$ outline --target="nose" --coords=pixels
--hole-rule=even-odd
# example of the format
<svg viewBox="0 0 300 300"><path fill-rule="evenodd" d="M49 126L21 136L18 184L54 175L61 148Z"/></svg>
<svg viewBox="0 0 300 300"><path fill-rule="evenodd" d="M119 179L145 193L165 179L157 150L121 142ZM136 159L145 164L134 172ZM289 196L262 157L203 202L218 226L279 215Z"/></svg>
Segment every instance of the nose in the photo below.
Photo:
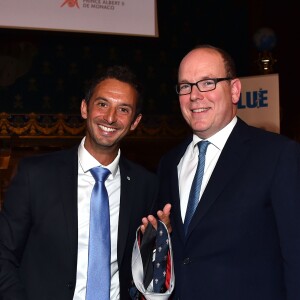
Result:
<svg viewBox="0 0 300 300"><path fill-rule="evenodd" d="M116 114L117 116L115 109L113 108L109 108L104 116L104 119L109 123L107 124L112 124L116 122L117 119Z"/></svg>
<svg viewBox="0 0 300 300"><path fill-rule="evenodd" d="M191 87L190 100L192 101L199 100L197 99L202 99L204 98L203 94L204 93L200 91L196 85L194 85Z"/></svg>

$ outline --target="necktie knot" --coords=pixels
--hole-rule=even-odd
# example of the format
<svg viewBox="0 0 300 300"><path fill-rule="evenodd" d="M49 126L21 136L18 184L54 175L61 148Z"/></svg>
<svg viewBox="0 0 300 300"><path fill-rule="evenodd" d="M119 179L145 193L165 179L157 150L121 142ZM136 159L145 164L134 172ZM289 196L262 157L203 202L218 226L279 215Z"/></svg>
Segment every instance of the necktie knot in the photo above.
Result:
<svg viewBox="0 0 300 300"><path fill-rule="evenodd" d="M197 143L197 144L199 151L199 156L201 155L205 155L206 153L207 148L210 142L205 140L206 141L201 141Z"/></svg>
<svg viewBox="0 0 300 300"><path fill-rule="evenodd" d="M104 182L107 178L111 172L106 168L105 168L98 166L99 167L95 167L91 169L90 170L90 171L96 182L97 181Z"/></svg>

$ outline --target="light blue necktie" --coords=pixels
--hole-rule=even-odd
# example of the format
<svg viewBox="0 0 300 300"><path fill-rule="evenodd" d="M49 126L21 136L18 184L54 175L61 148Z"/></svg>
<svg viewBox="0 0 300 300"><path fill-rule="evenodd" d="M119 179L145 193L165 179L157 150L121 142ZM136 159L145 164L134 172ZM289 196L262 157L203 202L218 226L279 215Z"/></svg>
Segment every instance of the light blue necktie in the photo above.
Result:
<svg viewBox="0 0 300 300"><path fill-rule="evenodd" d="M95 184L92 193L90 207L90 218L89 241L89 251L88 270L87 285L86 300L110 300L110 287L111 273L110 269L111 251L110 228L110 224L109 203L107 191L104 183L110 173L108 169L100 167L94 167L90 171L95 180Z"/></svg>
<svg viewBox="0 0 300 300"><path fill-rule="evenodd" d="M202 181L204 172L205 160L205 156L207 148L209 144L209 141L202 141L197 144L199 151L198 163L196 171L191 188L188 203L184 224L185 234L187 233L190 222L198 204Z"/></svg>

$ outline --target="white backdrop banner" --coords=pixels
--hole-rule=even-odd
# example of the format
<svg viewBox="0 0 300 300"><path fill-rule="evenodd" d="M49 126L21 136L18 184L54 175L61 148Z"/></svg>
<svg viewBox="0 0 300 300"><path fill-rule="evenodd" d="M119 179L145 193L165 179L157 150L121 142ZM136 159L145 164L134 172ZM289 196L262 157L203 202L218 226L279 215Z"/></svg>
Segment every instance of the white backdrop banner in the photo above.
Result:
<svg viewBox="0 0 300 300"><path fill-rule="evenodd" d="M117 34L126 35L136 35L157 37L158 35L156 0L124 0L120 1L102 0L0 0L0 27L11 28L49 30L68 31L79 31L95 33Z"/></svg>
<svg viewBox="0 0 300 300"><path fill-rule="evenodd" d="M280 133L280 113L279 90L279 74L268 74L270 75L265 75L245 77L241 77L242 86L242 90L238 105L238 110L237 115L249 124L274 132Z"/></svg>

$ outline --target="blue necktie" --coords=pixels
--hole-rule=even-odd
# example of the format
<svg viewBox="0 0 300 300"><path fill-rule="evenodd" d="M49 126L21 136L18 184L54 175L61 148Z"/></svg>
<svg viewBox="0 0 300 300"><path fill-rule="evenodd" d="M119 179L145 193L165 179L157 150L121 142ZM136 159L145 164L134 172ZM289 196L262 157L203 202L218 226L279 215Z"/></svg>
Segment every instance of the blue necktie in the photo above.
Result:
<svg viewBox="0 0 300 300"><path fill-rule="evenodd" d="M162 224L161 222L158 222L157 234L156 239L156 246L155 259L153 269L153 292L158 293L164 293L166 289L165 283L166 279L167 266L167 262L169 247L169 243L168 234L166 229Z"/></svg>
<svg viewBox="0 0 300 300"><path fill-rule="evenodd" d="M190 222L198 204L202 181L204 172L205 158L206 151L209 144L209 142L207 141L202 141L197 144L197 145L199 149L199 153L197 169L194 177L190 192L189 198L184 224L185 234L187 233Z"/></svg>
<svg viewBox="0 0 300 300"><path fill-rule="evenodd" d="M108 169L100 167L94 167L90 171L95 180L95 184L92 193L90 207L90 220L89 243L89 251L88 270L87 285L86 300L110 300L110 282L111 278L110 269L111 247L110 236L110 223L109 204L107 191L104 183L110 173Z"/></svg>

